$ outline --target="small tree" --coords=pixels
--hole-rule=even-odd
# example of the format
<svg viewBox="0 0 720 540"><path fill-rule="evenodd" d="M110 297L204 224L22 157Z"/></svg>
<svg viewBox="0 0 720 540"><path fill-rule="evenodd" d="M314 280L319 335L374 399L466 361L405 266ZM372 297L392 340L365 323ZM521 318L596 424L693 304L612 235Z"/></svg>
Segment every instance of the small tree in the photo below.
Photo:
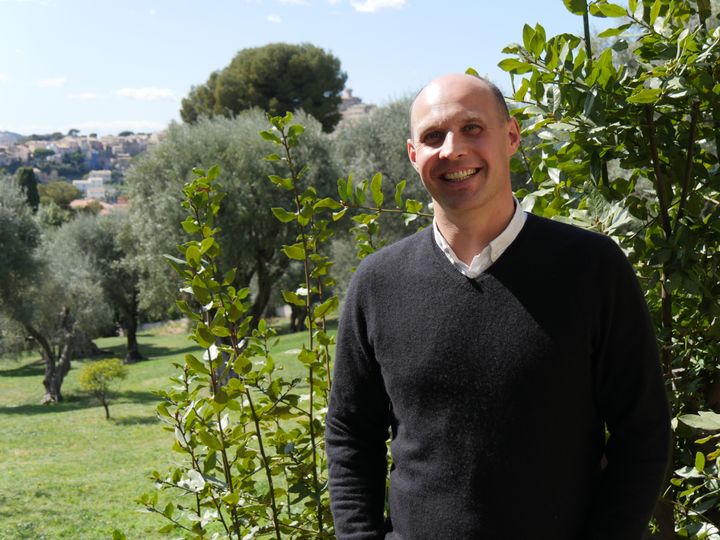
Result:
<svg viewBox="0 0 720 540"><path fill-rule="evenodd" d="M128 370L121 360L117 358L114 358L93 362L85 366L80 374L80 384L83 389L91 393L98 399L105 409L106 419L110 419L109 406L109 400L119 381L126 378Z"/></svg>
<svg viewBox="0 0 720 540"><path fill-rule="evenodd" d="M26 197L28 204L35 213L38 208L40 200L38 189L37 180L32 167L21 167L17 172L18 182Z"/></svg>

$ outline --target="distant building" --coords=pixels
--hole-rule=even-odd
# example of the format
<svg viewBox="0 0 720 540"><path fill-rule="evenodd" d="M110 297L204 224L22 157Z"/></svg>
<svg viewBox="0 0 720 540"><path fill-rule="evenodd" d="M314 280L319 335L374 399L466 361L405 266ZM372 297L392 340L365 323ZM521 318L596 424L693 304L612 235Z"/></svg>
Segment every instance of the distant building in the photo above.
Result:
<svg viewBox="0 0 720 540"><path fill-rule="evenodd" d="M86 199L94 199L100 201L106 201L114 196L116 190L107 186L110 182L112 178L112 171L108 170L92 170L89 174L87 179L81 180L74 180L72 184L81 191Z"/></svg>
<svg viewBox="0 0 720 540"><path fill-rule="evenodd" d="M359 97L353 96L352 89L346 87L341 97L342 101L339 110L341 113L342 117L336 129L337 130L358 119L365 117L376 108L376 105L363 103Z"/></svg>

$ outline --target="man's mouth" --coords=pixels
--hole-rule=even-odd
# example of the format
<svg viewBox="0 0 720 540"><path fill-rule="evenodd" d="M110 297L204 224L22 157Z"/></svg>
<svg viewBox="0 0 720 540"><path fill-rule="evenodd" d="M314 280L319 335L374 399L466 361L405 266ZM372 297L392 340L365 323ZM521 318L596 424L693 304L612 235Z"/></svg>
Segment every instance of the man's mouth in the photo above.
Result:
<svg viewBox="0 0 720 540"><path fill-rule="evenodd" d="M481 169L477 168L471 168L458 171L447 173L442 175L442 178L447 181L454 182L458 182L462 181L478 172Z"/></svg>

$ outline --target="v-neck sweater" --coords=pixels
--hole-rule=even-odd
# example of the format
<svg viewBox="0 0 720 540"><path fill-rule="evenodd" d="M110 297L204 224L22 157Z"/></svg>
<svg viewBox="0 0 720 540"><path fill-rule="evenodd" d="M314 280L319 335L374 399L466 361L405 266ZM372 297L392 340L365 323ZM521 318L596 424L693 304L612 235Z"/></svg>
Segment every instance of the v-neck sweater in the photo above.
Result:
<svg viewBox="0 0 720 540"><path fill-rule="evenodd" d="M427 539L640 540L661 488L669 454L669 415L652 324L634 272L618 246L607 237L528 214L526 225L501 258L475 280L459 274L436 245L429 228L367 257L357 271L347 292L338 332L332 391L326 424L331 504L338 539ZM386 500L386 443L390 429L392 464Z"/></svg>

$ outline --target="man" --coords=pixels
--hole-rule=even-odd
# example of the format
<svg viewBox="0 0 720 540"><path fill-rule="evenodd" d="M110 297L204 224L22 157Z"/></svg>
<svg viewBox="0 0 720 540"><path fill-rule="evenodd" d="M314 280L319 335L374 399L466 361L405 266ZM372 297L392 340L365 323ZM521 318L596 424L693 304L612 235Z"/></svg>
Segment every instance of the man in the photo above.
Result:
<svg viewBox="0 0 720 540"><path fill-rule="evenodd" d="M661 488L669 452L669 415L652 326L638 283L626 258L610 238L521 212L511 192L509 161L520 144L519 125L509 115L501 94L489 81L467 75L445 75L421 90L412 107L408 155L433 200L434 225L363 260L348 290L338 333L335 369L326 432L332 510L338 539L429 539L640 540ZM389 428L392 433L389 490L385 517L386 443Z"/></svg>

